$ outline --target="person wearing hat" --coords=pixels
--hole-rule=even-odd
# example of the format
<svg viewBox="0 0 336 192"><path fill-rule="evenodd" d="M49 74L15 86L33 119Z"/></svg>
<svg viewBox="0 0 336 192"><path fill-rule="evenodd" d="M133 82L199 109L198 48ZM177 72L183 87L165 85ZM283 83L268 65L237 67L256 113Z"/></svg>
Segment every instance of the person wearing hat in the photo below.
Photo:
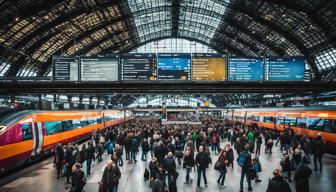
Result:
<svg viewBox="0 0 336 192"><path fill-rule="evenodd" d="M302 161L298 167L296 168L294 177L295 183L296 192L309 192L309 177L311 176L312 172L312 170L307 166L308 162L307 158L305 157L303 157Z"/></svg>
<svg viewBox="0 0 336 192"><path fill-rule="evenodd" d="M275 169L273 172L274 177L273 178L269 180L268 188L267 188L266 192L291 192L291 189L289 185L284 179L281 174L281 171L279 169Z"/></svg>

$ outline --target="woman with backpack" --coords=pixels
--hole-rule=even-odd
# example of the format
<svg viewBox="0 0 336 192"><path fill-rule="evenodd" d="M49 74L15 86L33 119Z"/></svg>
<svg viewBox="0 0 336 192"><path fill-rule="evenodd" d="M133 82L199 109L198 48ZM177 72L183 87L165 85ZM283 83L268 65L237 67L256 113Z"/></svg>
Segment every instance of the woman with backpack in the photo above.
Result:
<svg viewBox="0 0 336 192"><path fill-rule="evenodd" d="M227 171L226 166L228 162L226 155L226 151L223 149L222 149L219 155L217 162L215 164L215 169L219 171L220 173L220 175L217 181L218 185L219 183L221 187L224 187L224 183Z"/></svg>

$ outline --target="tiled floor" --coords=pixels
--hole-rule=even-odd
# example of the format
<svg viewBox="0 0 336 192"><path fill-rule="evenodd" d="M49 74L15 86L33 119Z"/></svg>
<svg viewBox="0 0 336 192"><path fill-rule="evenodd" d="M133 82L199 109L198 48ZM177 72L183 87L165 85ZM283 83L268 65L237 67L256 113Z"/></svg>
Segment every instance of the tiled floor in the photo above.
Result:
<svg viewBox="0 0 336 192"><path fill-rule="evenodd" d="M30 166L7 177L0 180L0 192L56 192L65 191L70 186L65 183L65 177L57 181L55 170L52 163L52 158L48 159ZM219 175L219 173L213 169L213 164L207 171L208 183L208 187L199 189L196 188L196 183L190 184L184 184L185 176L185 170L180 166L176 167L180 175L177 182L178 191L188 192L203 191L207 191L211 192L220 191L234 192L239 191L240 167L236 165L234 169L229 168L226 177L225 184L226 188L219 188L216 182ZM119 186L119 192L144 192L151 191L148 186L148 181L143 181L143 174L145 167L148 167L148 162L138 161L137 165L125 163L121 169L122 175ZM329 155L325 155L324 160L325 167L323 173L313 173L313 174L310 180L311 191L322 192L329 192L336 191L336 183L334 179L336 176L336 157ZM259 183L252 182L253 189L257 192L262 192L266 191L268 180L271 176L273 169L280 167L279 163L281 155L279 147L275 147L273 155L263 154L259 157L262 164L263 172L259 174L263 182ZM94 164L92 173L90 177L87 177L87 184L84 189L87 192L94 192L98 191L98 182L101 178L107 160L107 156L105 156L104 161L98 164ZM212 155L213 162L217 161L217 156ZM197 172L192 172L192 177L196 180L195 176ZM247 184L245 181L245 189L247 192ZM294 192L295 191L292 184L291 186ZM138 159L140 160L140 156L138 155Z"/></svg>

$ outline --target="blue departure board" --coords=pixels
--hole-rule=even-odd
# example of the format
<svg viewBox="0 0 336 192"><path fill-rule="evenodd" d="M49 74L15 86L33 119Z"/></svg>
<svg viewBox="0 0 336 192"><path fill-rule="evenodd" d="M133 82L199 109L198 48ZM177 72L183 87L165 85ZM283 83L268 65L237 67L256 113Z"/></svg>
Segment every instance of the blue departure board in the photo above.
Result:
<svg viewBox="0 0 336 192"><path fill-rule="evenodd" d="M266 58L265 61L265 80L278 81L297 81L302 80L304 79L305 65L305 59L302 57L290 57L288 58Z"/></svg>
<svg viewBox="0 0 336 192"><path fill-rule="evenodd" d="M264 80L264 59L262 58L246 58L230 57L228 62L229 70L228 76L230 81L260 81Z"/></svg>
<svg viewBox="0 0 336 192"><path fill-rule="evenodd" d="M183 54L163 53L159 53L158 56L157 60L158 76L158 80L190 80L191 78L191 55L189 54Z"/></svg>

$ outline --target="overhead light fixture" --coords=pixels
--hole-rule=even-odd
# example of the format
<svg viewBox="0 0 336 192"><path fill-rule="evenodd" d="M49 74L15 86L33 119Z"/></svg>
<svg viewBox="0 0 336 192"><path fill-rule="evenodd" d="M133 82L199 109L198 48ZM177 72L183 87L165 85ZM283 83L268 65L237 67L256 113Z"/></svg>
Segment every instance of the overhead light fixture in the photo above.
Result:
<svg viewBox="0 0 336 192"><path fill-rule="evenodd" d="M19 21L19 17L17 17L16 16L15 21Z"/></svg>

